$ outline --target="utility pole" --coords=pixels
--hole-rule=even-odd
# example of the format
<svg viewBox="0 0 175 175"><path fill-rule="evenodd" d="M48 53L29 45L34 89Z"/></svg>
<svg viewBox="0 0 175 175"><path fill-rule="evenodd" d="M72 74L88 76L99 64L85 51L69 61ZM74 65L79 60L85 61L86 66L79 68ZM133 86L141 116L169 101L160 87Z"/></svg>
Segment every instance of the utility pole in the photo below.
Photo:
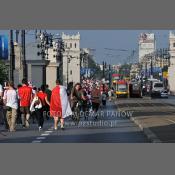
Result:
<svg viewBox="0 0 175 175"><path fill-rule="evenodd" d="M22 56L23 70L23 78L26 78L27 80L27 67L26 60L25 45L25 30L22 30L21 33L21 42L22 52Z"/></svg>
<svg viewBox="0 0 175 175"><path fill-rule="evenodd" d="M8 78L12 81L14 81L14 77L13 73L14 67L14 59L15 61L14 56L14 49L13 34L13 30L10 30L10 78Z"/></svg>
<svg viewBox="0 0 175 175"><path fill-rule="evenodd" d="M145 77L147 80L147 61L146 59L145 66Z"/></svg>
<svg viewBox="0 0 175 175"><path fill-rule="evenodd" d="M103 60L103 77L105 80L105 62Z"/></svg>
<svg viewBox="0 0 175 175"><path fill-rule="evenodd" d="M111 65L109 63L109 88L111 88Z"/></svg>
<svg viewBox="0 0 175 175"><path fill-rule="evenodd" d="M151 55L151 78L153 78L153 57Z"/></svg>
<svg viewBox="0 0 175 175"><path fill-rule="evenodd" d="M16 30L16 43L18 43L19 31L20 30Z"/></svg>

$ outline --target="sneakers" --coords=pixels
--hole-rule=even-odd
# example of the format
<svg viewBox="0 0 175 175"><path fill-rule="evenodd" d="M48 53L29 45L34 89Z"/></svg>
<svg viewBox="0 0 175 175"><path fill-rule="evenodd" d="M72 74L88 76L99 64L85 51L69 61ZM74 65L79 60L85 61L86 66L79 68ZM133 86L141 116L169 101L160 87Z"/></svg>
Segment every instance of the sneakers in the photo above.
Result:
<svg viewBox="0 0 175 175"><path fill-rule="evenodd" d="M61 130L64 130L65 129L64 126L61 126ZM55 127L54 129L55 131L58 130L58 127Z"/></svg>
<svg viewBox="0 0 175 175"><path fill-rule="evenodd" d="M55 127L54 129L55 131L58 130L58 127Z"/></svg>
<svg viewBox="0 0 175 175"><path fill-rule="evenodd" d="M16 130L14 129L12 129L8 131L12 132L16 132Z"/></svg>
<svg viewBox="0 0 175 175"><path fill-rule="evenodd" d="M64 125L61 125L61 130L64 130Z"/></svg>
<svg viewBox="0 0 175 175"><path fill-rule="evenodd" d="M39 127L39 131L42 131L42 127L40 125Z"/></svg>

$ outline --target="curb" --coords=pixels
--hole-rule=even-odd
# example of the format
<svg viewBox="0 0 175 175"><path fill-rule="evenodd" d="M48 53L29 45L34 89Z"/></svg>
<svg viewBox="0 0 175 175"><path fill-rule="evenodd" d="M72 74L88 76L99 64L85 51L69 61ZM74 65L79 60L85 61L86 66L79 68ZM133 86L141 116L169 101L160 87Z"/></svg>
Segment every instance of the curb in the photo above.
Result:
<svg viewBox="0 0 175 175"><path fill-rule="evenodd" d="M149 128L144 128L139 122L136 118L137 117L132 117L130 118L132 122L133 121L136 125L138 125L141 130L143 131L146 136L150 141L152 143L161 143L163 142L159 139L158 138Z"/></svg>
<svg viewBox="0 0 175 175"><path fill-rule="evenodd" d="M134 122L141 130L151 143L164 143L159 139L158 138L149 128L144 128L139 122L136 117L130 117L130 120ZM118 104L116 101L115 103L118 108Z"/></svg>

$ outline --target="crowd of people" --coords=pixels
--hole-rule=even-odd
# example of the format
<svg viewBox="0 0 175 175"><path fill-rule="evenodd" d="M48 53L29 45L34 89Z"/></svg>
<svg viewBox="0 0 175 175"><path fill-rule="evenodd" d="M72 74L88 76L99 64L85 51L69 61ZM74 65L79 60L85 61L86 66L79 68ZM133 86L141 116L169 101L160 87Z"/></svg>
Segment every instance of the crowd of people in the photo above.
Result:
<svg viewBox="0 0 175 175"><path fill-rule="evenodd" d="M48 85L43 85L39 88L34 87L24 78L21 85L19 85L15 89L13 82L9 81L4 88L0 84L0 124L5 124L6 128L11 132L16 131L16 124L21 124L23 128L29 128L31 119L35 120L36 117L39 131L43 130L44 120L49 120L50 117L54 118L54 129L57 130L58 128L58 122L60 121L61 125L61 129L64 129L64 119L69 116L74 117L75 111L78 105L79 111L86 112L85 119L87 119L89 112L93 111L95 115L93 119L97 119L97 112L99 109L101 102L105 107L107 98L111 99L113 92L112 88L109 90L104 84L102 85L100 81L96 80L92 80L86 79L81 84L77 83L73 86L69 87L65 87L59 84L61 83L57 79L55 88L51 91Z"/></svg>
<svg viewBox="0 0 175 175"><path fill-rule="evenodd" d="M34 117L34 115L38 122L39 131L40 130L42 130L45 116L48 121L49 117L47 115L43 115L47 113L46 112L50 110L51 89L50 91L47 84L46 86L43 85L39 88L33 87L28 83L26 79L22 79L22 84L17 86L17 88L15 88L13 82L9 81L3 89L1 84L0 89L0 116L1 124L5 124L6 128L7 129L12 132L16 131L16 124L18 123L22 124L23 129L24 128L29 128L30 124L30 117Z"/></svg>

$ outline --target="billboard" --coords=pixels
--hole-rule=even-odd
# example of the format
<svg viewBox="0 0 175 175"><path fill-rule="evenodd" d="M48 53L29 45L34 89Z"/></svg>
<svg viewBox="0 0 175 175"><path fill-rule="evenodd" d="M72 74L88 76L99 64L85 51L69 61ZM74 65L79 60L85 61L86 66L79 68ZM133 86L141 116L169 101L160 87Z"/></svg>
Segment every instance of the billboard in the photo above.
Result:
<svg viewBox="0 0 175 175"><path fill-rule="evenodd" d="M140 37L139 38L139 61L141 61L146 54L149 54L154 52L156 48L155 41L156 43L155 38L155 37L154 33L141 33Z"/></svg>
<svg viewBox="0 0 175 175"><path fill-rule="evenodd" d="M6 35L0 35L0 59L7 60L8 58L8 36Z"/></svg>

